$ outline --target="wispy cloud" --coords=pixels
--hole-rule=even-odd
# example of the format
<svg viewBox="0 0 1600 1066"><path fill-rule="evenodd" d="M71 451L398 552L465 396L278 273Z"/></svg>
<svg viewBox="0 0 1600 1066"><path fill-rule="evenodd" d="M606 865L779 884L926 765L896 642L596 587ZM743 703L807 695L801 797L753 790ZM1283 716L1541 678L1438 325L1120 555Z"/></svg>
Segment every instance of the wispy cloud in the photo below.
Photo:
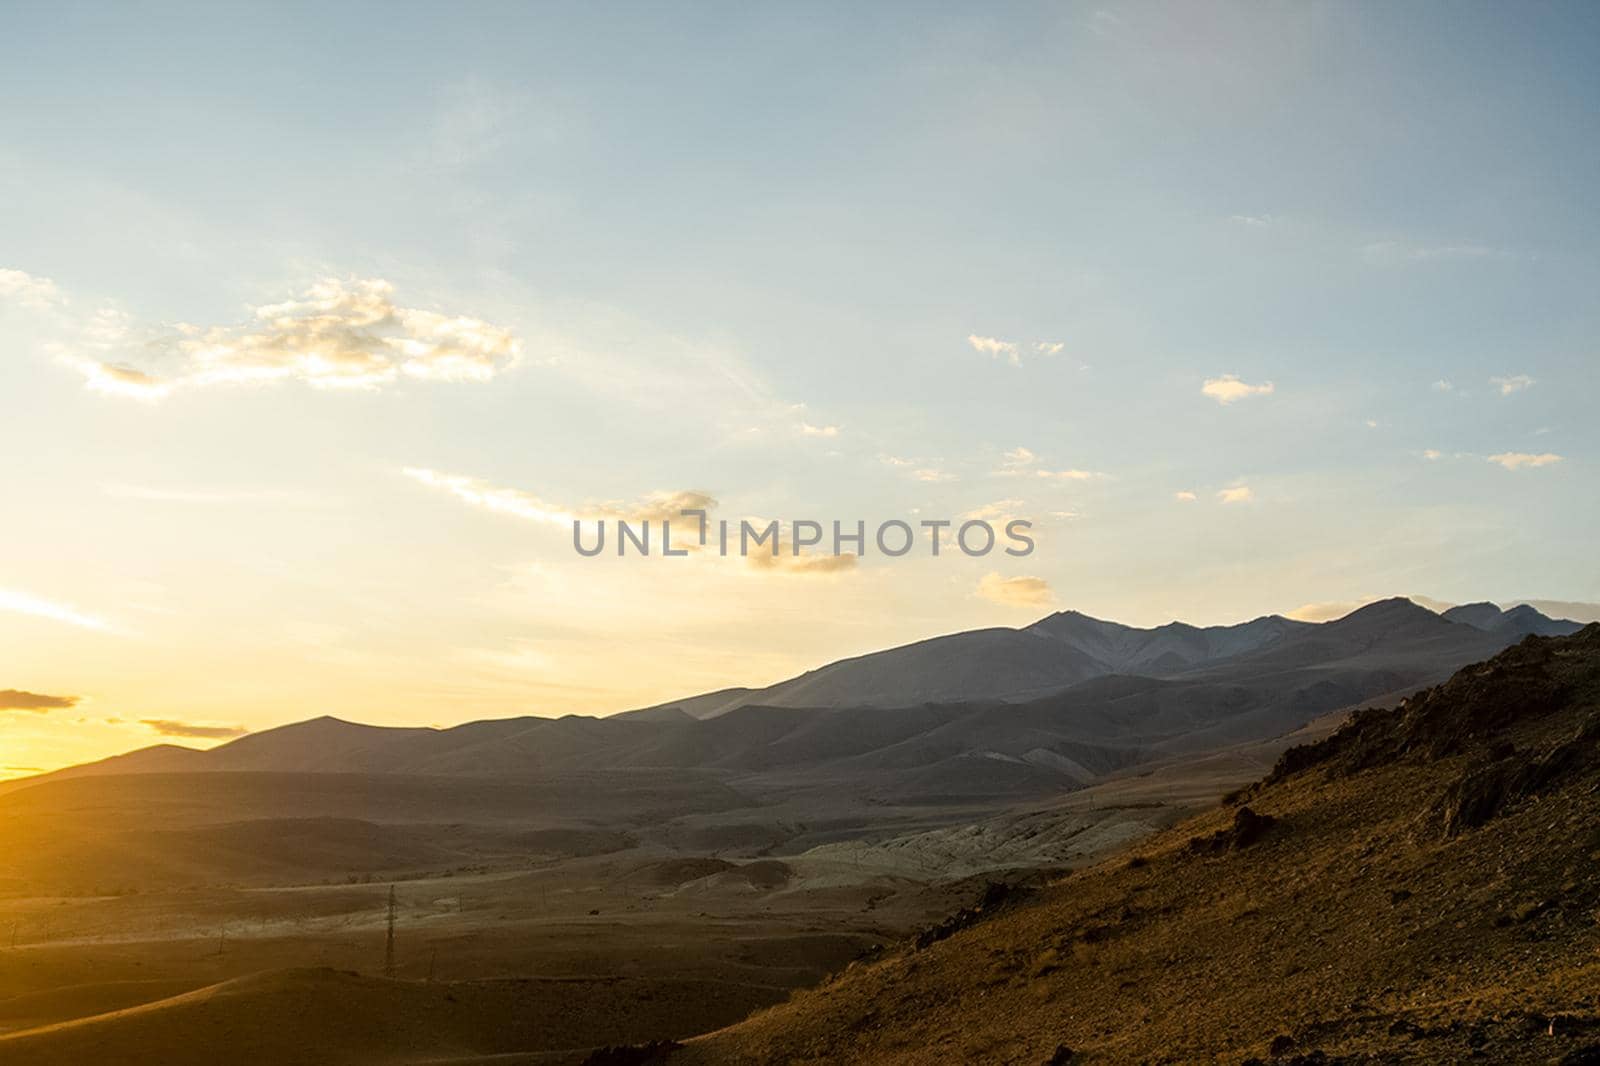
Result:
<svg viewBox="0 0 1600 1066"><path fill-rule="evenodd" d="M1108 476L1103 472L1075 469L1051 470L1040 469L1032 472L1035 477L1042 479L1065 481L1086 481L1104 478Z"/></svg>
<svg viewBox="0 0 1600 1066"><path fill-rule="evenodd" d="M1429 448L1424 450L1421 454L1424 459L1430 461L1436 461L1442 457L1442 453L1438 450Z"/></svg>
<svg viewBox="0 0 1600 1066"><path fill-rule="evenodd" d="M1508 470L1516 470L1524 468L1535 468L1549 466L1563 461L1563 456L1551 453L1534 454L1515 452L1505 452L1489 456L1487 461L1500 465Z"/></svg>
<svg viewBox="0 0 1600 1066"><path fill-rule="evenodd" d="M1434 381L1431 387L1434 391L1450 393L1455 390L1455 385L1450 380L1444 379Z"/></svg>
<svg viewBox="0 0 1600 1066"><path fill-rule="evenodd" d="M758 571L792 575L819 575L855 570L859 557L852 553L814 553L804 550L798 557L786 549L775 555L762 552L755 552L745 557L746 566Z"/></svg>
<svg viewBox="0 0 1600 1066"><path fill-rule="evenodd" d="M1195 502L1197 499L1197 493L1187 490L1181 490L1174 493L1174 499L1179 502Z"/></svg>
<svg viewBox="0 0 1600 1066"><path fill-rule="evenodd" d="M1369 263L1380 264L1421 263L1444 261L1482 259L1505 256L1504 252L1485 245L1475 243L1423 244L1399 240L1383 240L1370 242L1362 246L1362 255Z"/></svg>
<svg viewBox="0 0 1600 1066"><path fill-rule="evenodd" d="M527 520L567 527L578 516L572 511L558 504L551 503L521 490L495 486L473 477L443 473L423 468L407 468L401 470L404 475L427 486L445 491L472 505Z"/></svg>
<svg viewBox="0 0 1600 1066"><path fill-rule="evenodd" d="M993 359L1004 359L1010 366L1021 367L1023 344L982 335L970 334L967 339L970 346L976 351L989 356ZM1065 341L1039 340L1026 345L1028 349L1034 356L1049 357L1058 355L1065 350Z"/></svg>
<svg viewBox="0 0 1600 1066"><path fill-rule="evenodd" d="M912 472L913 479L925 483L943 483L958 480L958 476L939 467L929 467L927 468L920 468Z"/></svg>
<svg viewBox="0 0 1600 1066"><path fill-rule="evenodd" d="M1241 503L1250 501L1254 498L1252 489L1247 485L1240 484L1219 490L1216 495L1219 501L1226 504Z"/></svg>
<svg viewBox="0 0 1600 1066"><path fill-rule="evenodd" d="M1007 607L1037 607L1049 605L1053 600L1053 593L1049 584L1045 579L1033 576L1003 577L997 573L991 572L980 579L977 588L977 595L984 599Z"/></svg>
<svg viewBox="0 0 1600 1066"><path fill-rule="evenodd" d="M1304 604L1286 613L1286 617L1298 621L1320 623L1342 618L1372 601L1368 600L1351 600L1347 601L1324 601Z"/></svg>
<svg viewBox="0 0 1600 1066"><path fill-rule="evenodd" d="M17 269L0 269L0 298L13 301L30 310L48 310L66 303L66 298L53 280L35 276Z"/></svg>
<svg viewBox="0 0 1600 1066"><path fill-rule="evenodd" d="M1036 468L1035 464L1039 461L1039 456L1030 449L1021 446L1001 454L1001 467L993 471L993 476L1004 477L1032 477L1044 480L1073 481L1086 481L1107 477L1103 472L1075 468L1061 469Z"/></svg>
<svg viewBox="0 0 1600 1066"><path fill-rule="evenodd" d="M447 474L423 468L404 468L401 473L417 482L446 492L469 504L526 520L568 527L576 519L619 519L635 522L677 519L683 509L713 510L718 502L707 493L696 490L656 491L630 504L615 502L591 503L575 506L553 503L522 490L497 486L469 476Z"/></svg>
<svg viewBox="0 0 1600 1066"><path fill-rule="evenodd" d="M1492 385L1496 386L1503 397L1527 389L1536 383L1536 379L1526 374L1491 377L1489 380Z"/></svg>
<svg viewBox="0 0 1600 1066"><path fill-rule="evenodd" d="M102 362L91 360L75 360L74 364L85 377L86 386L92 391L105 395L154 402L168 397L175 387L173 382L160 379L126 364Z"/></svg>
<svg viewBox="0 0 1600 1066"><path fill-rule="evenodd" d="M1003 465L1012 466L1026 466L1036 461L1037 455L1029 449L1020 446L1002 454Z"/></svg>
<svg viewBox="0 0 1600 1066"><path fill-rule="evenodd" d="M70 605L52 601L13 590L0 588L0 609L47 619L97 631L110 632L114 629L111 624L104 619L82 612Z"/></svg>
<svg viewBox="0 0 1600 1066"><path fill-rule="evenodd" d="M991 337L969 334L967 341L975 351L997 359L1002 357L1012 366L1017 367L1021 365L1020 351L1018 344Z"/></svg>
<svg viewBox="0 0 1600 1066"><path fill-rule="evenodd" d="M833 425L815 425L803 421L798 424L798 431L802 436L820 438L837 438L840 432L840 427Z"/></svg>
<svg viewBox="0 0 1600 1066"><path fill-rule="evenodd" d="M250 730L239 726L203 724L164 719L143 719L140 723L161 736L194 739L233 739L246 735Z"/></svg>
<svg viewBox="0 0 1600 1066"><path fill-rule="evenodd" d="M34 693L15 689L0 690L0 711L26 711L43 714L53 710L71 708L81 701L79 696L57 696Z"/></svg>
<svg viewBox="0 0 1600 1066"><path fill-rule="evenodd" d="M1026 503L1020 499L1005 499L988 503L963 513L960 517L965 521L976 520L985 521L997 526L1001 526L1018 516L1018 512Z"/></svg>
<svg viewBox="0 0 1600 1066"><path fill-rule="evenodd" d="M1270 381L1258 384L1252 384L1242 381L1237 375L1225 374L1219 377L1207 379L1203 382L1201 393L1223 405L1229 405L1248 397L1272 394L1275 390L1274 384Z"/></svg>
<svg viewBox="0 0 1600 1066"><path fill-rule="evenodd" d="M182 323L169 334L150 339L146 347L175 354L180 365L168 377L122 362L67 355L96 392L159 400L177 389L296 380L321 389L374 389L404 378L431 381L487 381L514 363L520 354L520 341L509 331L476 318L397 305L392 284L383 280L326 278L286 302L255 307L251 322L234 326L200 327Z"/></svg>

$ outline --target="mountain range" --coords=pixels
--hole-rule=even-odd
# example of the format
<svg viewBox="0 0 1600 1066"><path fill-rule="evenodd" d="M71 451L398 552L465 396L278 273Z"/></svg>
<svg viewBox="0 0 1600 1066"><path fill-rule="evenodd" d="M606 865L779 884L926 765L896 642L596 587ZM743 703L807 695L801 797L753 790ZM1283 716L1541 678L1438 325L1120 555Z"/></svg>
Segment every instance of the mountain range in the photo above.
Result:
<svg viewBox="0 0 1600 1066"><path fill-rule="evenodd" d="M668 770L701 772L756 802L994 803L1075 789L1142 763L1286 734L1325 714L1410 692L1532 634L1559 635L1581 628L1522 605L1506 611L1487 603L1460 606L1439 614L1398 597L1373 603L1335 621L1313 624L1272 615L1234 626L1196 627L1178 623L1143 630L1065 610L1018 629L993 628L958 633L833 663L763 690L731 689L608 717L519 718L478 721L446 729L372 727L324 717L247 736L207 751L163 745L5 786L7 792L48 780L103 774L249 772L505 777Z"/></svg>

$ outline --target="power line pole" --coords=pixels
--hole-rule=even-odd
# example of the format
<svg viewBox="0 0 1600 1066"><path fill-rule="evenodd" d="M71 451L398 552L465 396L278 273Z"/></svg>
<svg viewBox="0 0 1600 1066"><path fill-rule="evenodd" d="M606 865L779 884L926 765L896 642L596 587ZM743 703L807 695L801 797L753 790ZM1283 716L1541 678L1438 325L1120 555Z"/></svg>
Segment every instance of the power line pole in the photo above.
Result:
<svg viewBox="0 0 1600 1066"><path fill-rule="evenodd" d="M384 973L386 977L394 977L396 964L396 937L397 903L395 886L391 884L388 899L386 947Z"/></svg>

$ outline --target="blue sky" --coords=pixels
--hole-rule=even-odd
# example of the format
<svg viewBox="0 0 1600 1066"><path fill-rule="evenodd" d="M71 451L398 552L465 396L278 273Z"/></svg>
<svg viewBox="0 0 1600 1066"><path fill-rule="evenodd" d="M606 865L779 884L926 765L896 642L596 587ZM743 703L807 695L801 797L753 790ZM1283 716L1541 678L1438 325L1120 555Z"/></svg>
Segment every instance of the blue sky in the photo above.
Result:
<svg viewBox="0 0 1600 1066"><path fill-rule="evenodd" d="M1137 623L1218 622L1379 595L1600 600L1594 557L1600 149L1600 14L1591 4L808 5L286 6L16 5L0 38L0 374L9 520L0 527L0 688L79 695L80 717L0 713L0 733L41 761L129 746L161 720L253 727L320 712L427 723L502 713L613 710L720 684L764 683L841 655L976 624L1019 624L1063 606ZM575 561L563 535L406 476L412 467L568 507L700 489L726 514L794 518L1025 515L1040 524L1040 551L1026 560L864 560L848 570L803 574ZM454 344L448 361L332 387L251 330L263 305L346 315L380 278L386 303ZM110 396L104 365L144 385ZM229 375L197 371L222 345Z"/></svg>

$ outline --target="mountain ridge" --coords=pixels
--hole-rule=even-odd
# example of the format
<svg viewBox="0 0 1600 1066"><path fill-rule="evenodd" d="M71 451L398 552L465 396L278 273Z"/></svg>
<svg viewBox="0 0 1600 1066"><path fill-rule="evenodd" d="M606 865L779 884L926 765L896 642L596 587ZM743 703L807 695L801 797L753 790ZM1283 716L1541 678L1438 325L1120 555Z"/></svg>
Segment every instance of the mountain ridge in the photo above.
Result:
<svg viewBox="0 0 1600 1066"><path fill-rule="evenodd" d="M1402 597L1376 602L1328 623L1302 623L1270 615L1234 626L1194 627L1176 623L1145 630L1091 618L1078 612L1058 612L1020 629L970 631L841 661L793 680L804 681L832 669L871 670L890 660L859 702L803 705L759 696L827 695L826 688L726 689L697 698L701 707L731 703L702 718L687 712L684 701L602 718L580 716L486 719L444 729L366 725L326 716L255 733L209 750L159 747L0 786L5 794L46 780L113 773L258 771L497 776L662 768L722 774L758 796L826 795L830 789L881 802L928 802L938 796L970 796L980 777L986 801L1071 790L1146 761L1267 738L1297 729L1318 716L1440 680L1461 665L1495 654L1529 628L1576 629L1521 609L1492 618L1473 604L1469 614L1487 627L1451 620ZM1060 664L1064 685L972 697L964 693L986 676L1011 676L1015 659L987 654L996 640L1037 649ZM953 698L936 686L913 687L904 702L877 701L904 672L908 650L914 664L928 661L929 647L958 681ZM972 654L952 669L951 642Z"/></svg>

